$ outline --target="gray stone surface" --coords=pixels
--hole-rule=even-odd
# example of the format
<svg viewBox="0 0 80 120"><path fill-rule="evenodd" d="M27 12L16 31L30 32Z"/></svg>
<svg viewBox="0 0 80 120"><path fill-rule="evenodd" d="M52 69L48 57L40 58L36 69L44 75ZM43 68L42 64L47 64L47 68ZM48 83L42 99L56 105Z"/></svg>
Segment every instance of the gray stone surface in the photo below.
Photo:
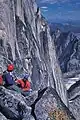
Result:
<svg viewBox="0 0 80 120"><path fill-rule="evenodd" d="M38 91L34 91L32 92L27 96L25 97L27 105L30 106L33 104L38 97Z"/></svg>
<svg viewBox="0 0 80 120"><path fill-rule="evenodd" d="M61 100L55 89L49 87L39 91L33 92L28 96L27 97L23 97L21 94L14 91L8 90L6 88L2 87L0 87L0 107L1 115L0 119L5 120L9 119L12 120L37 120L35 119L40 120L38 119L44 120L51 119L53 114L55 114L55 110L56 111L56 115L57 113L58 111L61 119L62 118L64 119L65 116L65 120L69 119L71 120L75 120L75 119L72 114L69 110L64 104ZM57 118L57 116L56 117L58 120L59 118ZM3 118L5 119L2 119Z"/></svg>
<svg viewBox="0 0 80 120"><path fill-rule="evenodd" d="M79 53L80 49L79 51L80 41L79 43L80 39L78 39L74 33L70 32L62 32L59 30L57 30L53 35L53 39L55 43L57 56L60 64L61 69L63 73L67 72L71 72L77 70L79 70L80 68L80 64L79 62L80 58L80 54L79 56L80 52ZM54 38L55 35L55 40Z"/></svg>
<svg viewBox="0 0 80 120"><path fill-rule="evenodd" d="M54 92L51 94L54 98L51 97L52 102L53 104L53 99L58 99L52 94L54 93L56 94L58 93L63 102L67 105L67 95L66 90L62 76L62 75L58 61L56 55L54 41L51 37L50 34L50 29L44 17L41 15L40 10L37 6L35 0L0 0L0 73L1 73L5 70L6 70L7 66L9 63L13 63L15 65L14 76L18 78L22 78L25 73L29 73L30 74L30 78L29 79L31 83L31 87L33 91L36 91L36 93L33 92L32 95L25 98L20 94L17 94L17 93L6 89L2 87L0 87L0 103L1 107L0 111L6 118L10 118L12 120L20 119L21 120L21 115L23 112L23 120L34 120L34 105L38 104L39 99L43 99L42 94L42 92L40 96L38 92L42 91L47 87L51 86L53 88L58 92L56 93L53 91L55 90L49 89ZM37 105L35 111L40 109L40 106L39 109L38 109ZM46 93L49 100L50 95L50 93L48 97L48 94ZM44 119L46 119L46 115L49 115L47 114L46 113ZM40 117L39 113L37 117L39 118ZM41 112L44 111L42 107ZM32 110L31 112L31 108L32 106ZM47 99L44 100L47 101ZM25 108L24 109L24 110L21 109ZM57 38L59 37L58 35ZM56 100L55 103L56 105ZM44 106L45 102L43 105ZM41 115L43 118L42 114Z"/></svg>
<svg viewBox="0 0 80 120"><path fill-rule="evenodd" d="M39 120L54 120L52 119L61 120L59 119L68 120L75 120L75 119L72 114L69 110L63 103L55 90L56 89L50 88L48 88L44 93L40 100L36 103L35 107L35 111L36 119Z"/></svg>
<svg viewBox="0 0 80 120"><path fill-rule="evenodd" d="M74 115L76 119L76 120L80 120L80 116L79 118L80 114L80 80L78 81L69 88L68 93L69 105L70 109Z"/></svg>
<svg viewBox="0 0 80 120"><path fill-rule="evenodd" d="M70 111L72 112L76 119L76 120L80 120L80 39L77 37L76 37L74 33L68 32L63 32L63 33L59 31L57 31L53 37L53 39L55 43L56 47L56 51L57 55L61 68L62 72L63 72L63 76L64 82L66 86L68 92L69 104ZM55 37L55 40L54 38Z"/></svg>
<svg viewBox="0 0 80 120"><path fill-rule="evenodd" d="M31 107L27 106L26 101L26 100L22 95L17 93L14 91L8 90L3 87L0 87L0 110L3 115L7 118L13 120L21 120L21 118L24 119L22 118L29 120L30 120L31 111Z"/></svg>
<svg viewBox="0 0 80 120"><path fill-rule="evenodd" d="M0 70L1 72L5 70L8 63L14 63L15 67L14 75L21 79L25 73L28 72L30 75L30 80L32 84L32 89L35 90L39 90L44 88L48 86L50 86L54 88L56 88L57 91L66 105L67 105L66 89L65 88L62 79L61 71L59 66L58 63L56 56L54 41L52 39L50 35L50 30L48 25L44 17L41 15L40 10L37 6L35 0L1 0L0 3L0 47L1 51L0 56Z"/></svg>
<svg viewBox="0 0 80 120"><path fill-rule="evenodd" d="M10 120L8 119L1 113L0 114L0 120Z"/></svg>

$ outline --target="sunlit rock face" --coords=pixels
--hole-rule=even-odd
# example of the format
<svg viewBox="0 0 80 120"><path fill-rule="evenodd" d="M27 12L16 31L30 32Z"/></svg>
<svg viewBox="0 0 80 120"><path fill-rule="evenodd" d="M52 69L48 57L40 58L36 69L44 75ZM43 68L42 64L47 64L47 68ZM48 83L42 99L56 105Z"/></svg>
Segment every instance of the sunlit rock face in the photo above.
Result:
<svg viewBox="0 0 80 120"><path fill-rule="evenodd" d="M80 112L79 110L80 108L80 37L75 34L71 32L61 32L60 30L56 30L58 31L55 31L52 37L53 37L54 43L56 47L56 51L60 66L63 73L64 81L68 92L69 108L70 110L73 114L77 120L80 120L80 116L79 118L80 114L79 116Z"/></svg>
<svg viewBox="0 0 80 120"><path fill-rule="evenodd" d="M45 92L44 91L43 95L40 100L36 103L35 108L35 112L34 110L36 117L36 119L39 120L39 119L44 120L50 119L51 120L55 120L53 119L60 120L60 119L67 120L75 120L75 119L72 114L69 110L64 104L63 106L63 103L55 90L55 89L48 87L50 88L47 88Z"/></svg>
<svg viewBox="0 0 80 120"><path fill-rule="evenodd" d="M1 72L5 70L8 63L14 63L15 67L15 76L20 77L22 77L27 71L30 75L30 79L32 84L32 89L36 90L46 88L44 87L50 86L56 89L58 93L61 97L65 104L67 104L66 96L66 92L62 78L60 68L57 61L56 56L54 43L50 35L50 31L47 23L44 17L41 15L40 10L37 6L35 2L35 0L1 0L0 3L0 50L0 70Z"/></svg>
<svg viewBox="0 0 80 120"><path fill-rule="evenodd" d="M53 109L56 108L55 110L62 115L67 115L66 119L75 120L75 119L69 110L66 106L68 106L68 102L67 95L62 76L62 73L59 66L57 56L61 55L63 52L60 47L58 52L56 57L56 52L55 52L58 48L57 49L55 45L55 42L60 42L55 40L58 40L61 34L60 30L56 31L56 32L54 37L52 38L50 34L50 29L48 25L46 20L41 14L39 7L37 7L35 0L0 0L0 73L7 69L7 65L10 63L13 63L15 67L14 73L13 73L15 78L22 78L25 73L29 73L30 76L29 79L31 83L32 93L28 96L25 98L20 94L15 93L17 92L10 91L4 88L5 87L0 87L0 104L2 109L3 107L3 111L2 112L0 108L1 115L5 120L11 118L9 119L15 120L19 119L20 120L32 120L41 118L41 120L47 120L49 116L50 111L46 112L45 109L44 105L48 103L51 111L52 105L51 107L50 102L51 101L53 105ZM68 43L69 42L76 43L74 42L76 41L72 42L72 40L74 36L70 37L72 38L68 37L67 40L65 44L65 48L67 47ZM11 113L9 117L4 113L6 109ZM25 111L21 109L21 111L19 111L18 106L18 102L21 108L25 107ZM41 114L41 117L37 111L42 112L44 112L43 117ZM21 119L21 113L23 113L23 119ZM68 36L72 36L68 33L65 37ZM39 106L41 104L44 106ZM55 115L55 111L52 111L54 113ZM68 66L70 66L69 64L68 62ZM41 111L39 111L40 109L41 107ZM60 38L63 38L63 34L62 37ZM66 68L69 69L69 67Z"/></svg>
<svg viewBox="0 0 80 120"><path fill-rule="evenodd" d="M69 120L75 120L75 118L66 106L62 101L58 94L57 94L56 90L50 87L44 88L43 90L35 91L34 91L29 95L25 97L20 94L22 93L18 93L15 91L9 90L1 86L0 87L0 119L3 120L40 120L38 119L45 120L50 119L50 120L54 118L58 120L58 119Z"/></svg>

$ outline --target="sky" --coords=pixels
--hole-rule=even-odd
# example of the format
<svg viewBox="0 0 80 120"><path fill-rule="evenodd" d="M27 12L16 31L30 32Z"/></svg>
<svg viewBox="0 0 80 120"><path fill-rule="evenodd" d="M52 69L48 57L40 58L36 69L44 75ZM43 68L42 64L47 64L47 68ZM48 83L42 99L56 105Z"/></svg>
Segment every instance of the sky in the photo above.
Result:
<svg viewBox="0 0 80 120"><path fill-rule="evenodd" d="M80 0L36 0L38 5L40 8L43 16L49 21L59 22L60 21L80 21Z"/></svg>

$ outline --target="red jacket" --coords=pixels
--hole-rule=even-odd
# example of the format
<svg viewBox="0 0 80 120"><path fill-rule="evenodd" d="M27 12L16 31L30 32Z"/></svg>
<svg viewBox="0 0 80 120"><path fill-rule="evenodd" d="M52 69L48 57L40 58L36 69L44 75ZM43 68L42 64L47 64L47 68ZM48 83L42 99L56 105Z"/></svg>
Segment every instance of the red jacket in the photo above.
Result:
<svg viewBox="0 0 80 120"><path fill-rule="evenodd" d="M0 77L0 85L3 85L3 79L1 74Z"/></svg>
<svg viewBox="0 0 80 120"><path fill-rule="evenodd" d="M22 91L26 91L30 90L31 86L30 82L29 82L27 79L25 83L23 80L17 80L16 82L22 86L20 87L24 90Z"/></svg>

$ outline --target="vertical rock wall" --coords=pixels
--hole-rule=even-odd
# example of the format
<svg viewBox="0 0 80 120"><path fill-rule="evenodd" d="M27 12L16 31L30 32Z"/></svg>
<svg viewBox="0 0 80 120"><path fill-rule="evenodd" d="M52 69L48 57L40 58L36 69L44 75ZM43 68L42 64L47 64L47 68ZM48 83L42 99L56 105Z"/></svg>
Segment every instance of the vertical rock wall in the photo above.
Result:
<svg viewBox="0 0 80 120"><path fill-rule="evenodd" d="M0 56L0 65L1 71L6 69L6 65L11 62L15 64L15 74L17 77L21 77L24 73L28 72L30 75L30 79L32 84L32 88L33 90L37 90L42 89L48 86L55 88L61 98L66 105L67 105L66 89L65 88L64 83L63 83L60 69L56 56L54 43L50 35L50 31L47 23L44 17L41 15L40 10L37 6L35 2L35 0L1 0L0 3L0 47L1 51Z"/></svg>

